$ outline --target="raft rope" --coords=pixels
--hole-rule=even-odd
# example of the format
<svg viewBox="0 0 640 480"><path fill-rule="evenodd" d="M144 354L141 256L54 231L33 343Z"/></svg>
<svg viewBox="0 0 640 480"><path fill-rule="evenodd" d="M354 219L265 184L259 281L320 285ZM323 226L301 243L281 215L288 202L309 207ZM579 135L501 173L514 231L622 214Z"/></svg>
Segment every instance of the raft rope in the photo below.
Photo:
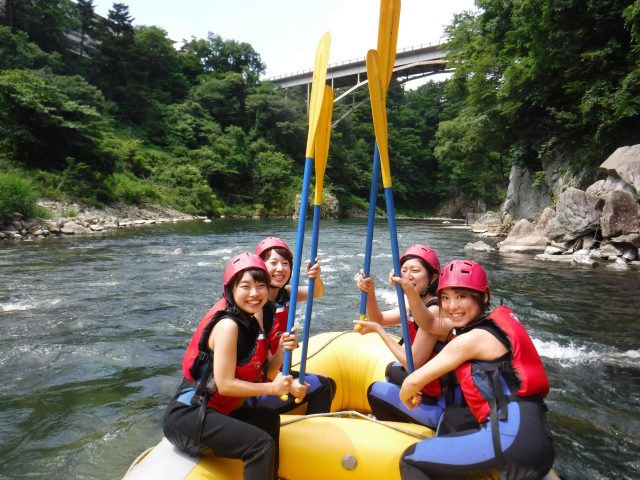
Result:
<svg viewBox="0 0 640 480"><path fill-rule="evenodd" d="M343 411L324 413L313 414L301 416L290 420L281 421L281 427L282 427L311 418L328 417L347 418L358 418L373 422L380 425L407 435L415 437L421 440L431 438L431 436L424 435L393 425L388 424L373 417L366 415L354 410L346 410L348 411Z"/></svg>
<svg viewBox="0 0 640 480"><path fill-rule="evenodd" d="M376 423L380 425L388 428L417 438L423 440L431 437L420 434L403 428L388 424L382 421L378 420L371 416L363 414L354 410L346 410L346 411L312 414L301 416L297 418L285 421L281 421L281 427L308 419L312 418L323 417L352 418L359 418ZM353 333L351 329L340 333L331 338L322 345L314 352L306 357L308 359L316 355L340 337L346 334ZM299 365L299 361L291 366L293 367Z"/></svg>
<svg viewBox="0 0 640 480"><path fill-rule="evenodd" d="M307 359L311 358L319 353L325 348L340 337L346 334L354 332L352 330L348 330L346 331L340 332L340 333L331 338L317 349L316 351L309 355L307 355ZM294 364L291 365L292 368L299 365L301 361L299 361Z"/></svg>
<svg viewBox="0 0 640 480"><path fill-rule="evenodd" d="M361 413L354 410L343 411L305 415L298 418L281 422L281 427L312 418L321 417L354 418L359 418L376 423L388 428L417 438L423 440L430 437L396 426L387 424L370 416ZM354 332L351 329L340 333L331 338L322 345L314 352L306 357L311 358L319 353L333 342L343 335ZM125 474L125 476L148 454L156 447L150 447L144 451L134 460ZM299 366L299 361L291 366Z"/></svg>

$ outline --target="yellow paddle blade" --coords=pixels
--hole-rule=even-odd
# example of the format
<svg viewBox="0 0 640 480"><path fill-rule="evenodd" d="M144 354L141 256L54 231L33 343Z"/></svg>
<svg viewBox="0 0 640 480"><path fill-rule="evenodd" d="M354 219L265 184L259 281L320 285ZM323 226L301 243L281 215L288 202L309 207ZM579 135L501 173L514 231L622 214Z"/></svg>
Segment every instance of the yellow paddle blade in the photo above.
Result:
<svg viewBox="0 0 640 480"><path fill-rule="evenodd" d="M321 38L316 49L315 63L313 73L309 110L309 121L308 134L306 148L306 158L312 158L314 149L314 142L322 100L324 93L330 45L330 33L326 32Z"/></svg>
<svg viewBox="0 0 640 480"><path fill-rule="evenodd" d="M370 99L374 128L378 149L380 156L380 163L384 189L392 186L389 162L388 151L388 143L387 120L384 97L378 62L378 55L376 50L369 50L367 54L366 62Z"/></svg>
<svg viewBox="0 0 640 480"><path fill-rule="evenodd" d="M383 87L385 96L392 76L395 63L400 14L400 0L381 0L380 5L379 27L378 30L377 49L379 58L380 76L383 81Z"/></svg>
<svg viewBox="0 0 640 480"><path fill-rule="evenodd" d="M325 84L325 90L322 102L315 140L315 175L316 183L314 199L314 205L322 205L323 181L327 162L332 121L333 100L334 96L332 88Z"/></svg>

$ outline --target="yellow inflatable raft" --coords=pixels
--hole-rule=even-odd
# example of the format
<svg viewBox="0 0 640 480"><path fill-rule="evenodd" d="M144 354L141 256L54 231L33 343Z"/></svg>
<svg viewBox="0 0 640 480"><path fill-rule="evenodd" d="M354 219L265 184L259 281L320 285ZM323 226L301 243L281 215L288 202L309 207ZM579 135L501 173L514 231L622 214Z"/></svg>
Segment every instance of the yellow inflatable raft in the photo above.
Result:
<svg viewBox="0 0 640 480"><path fill-rule="evenodd" d="M330 414L305 416L302 410L281 417L279 477L286 480L399 479L399 460L405 449L418 441L433 436L434 432L426 427L409 423L381 422L370 417L366 393L368 386L374 381L384 379L385 366L393 360L393 356L377 335L363 335L353 332L331 332L313 336L309 342L307 371L329 376L336 381L337 389ZM237 460L224 459L211 456L193 457L179 451L164 438L159 444L140 455L126 473L123 480L157 480L242 479L242 463ZM551 471L544 480L559 479ZM293 358L297 363L301 348L297 349Z"/></svg>

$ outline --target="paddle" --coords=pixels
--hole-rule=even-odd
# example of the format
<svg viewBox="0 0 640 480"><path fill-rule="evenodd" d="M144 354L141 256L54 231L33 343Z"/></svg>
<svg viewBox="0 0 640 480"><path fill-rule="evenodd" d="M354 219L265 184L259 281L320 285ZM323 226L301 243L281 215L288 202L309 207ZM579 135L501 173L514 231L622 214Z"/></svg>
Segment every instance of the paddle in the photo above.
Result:
<svg viewBox="0 0 640 480"><path fill-rule="evenodd" d="M326 84L320 113L320 117L315 138L315 189L313 213L313 220L310 261L312 265L316 262L318 247L319 228L323 190L323 182L328 154L333 105L333 90ZM299 376L299 382L303 385L305 380L307 354L310 332L310 324L314 298L315 278L309 280L306 304ZM300 403L301 399L296 398L296 403Z"/></svg>
<svg viewBox="0 0 640 480"><path fill-rule="evenodd" d="M303 246L308 199L316 133L325 89L326 75L330 44L330 33L326 32L319 41L316 52L309 107L309 122L305 163L297 229L296 243L294 253L294 263L292 269L290 300L286 331L290 333L294 326ZM285 349L282 368L283 375L289 375L291 360L291 351ZM282 395L281 400L286 401L288 395Z"/></svg>
<svg viewBox="0 0 640 480"><path fill-rule="evenodd" d="M383 96L386 104L386 92L393 73L393 67L395 63L396 49L400 12L400 0L381 0L380 7L377 49L381 61L380 70L380 76L385 80L383 92ZM370 270L376 205L380 168L380 162L377 141L374 148L370 195L363 272L365 278L370 277ZM360 321L366 320L367 292L362 292L360 300ZM354 329L359 332L362 327L357 324Z"/></svg>
<svg viewBox="0 0 640 480"><path fill-rule="evenodd" d="M385 194L386 204L394 271L398 275L400 271L399 252L393 198L393 192L388 153L388 128L382 82L378 65L378 55L376 50L368 50L366 61L370 98L375 134L380 155L380 164ZM404 299L404 293L401 285L395 284L400 312L408 372L413 372L414 368L408 326L406 307Z"/></svg>

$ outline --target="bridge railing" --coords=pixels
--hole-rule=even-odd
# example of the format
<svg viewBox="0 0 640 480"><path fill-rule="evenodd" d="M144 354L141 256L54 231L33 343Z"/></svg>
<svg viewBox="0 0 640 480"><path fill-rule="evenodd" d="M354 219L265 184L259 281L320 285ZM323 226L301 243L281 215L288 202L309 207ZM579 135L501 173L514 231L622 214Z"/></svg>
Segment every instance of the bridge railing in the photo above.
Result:
<svg viewBox="0 0 640 480"><path fill-rule="evenodd" d="M406 47L396 50L396 54L409 52L430 47L437 47L443 45L445 42L440 41L436 42L432 42ZM304 75L314 72L312 68L311 68L274 76L263 79L266 81L274 81L282 79ZM328 70L331 70L332 68L364 61L367 55L333 63L328 65Z"/></svg>

